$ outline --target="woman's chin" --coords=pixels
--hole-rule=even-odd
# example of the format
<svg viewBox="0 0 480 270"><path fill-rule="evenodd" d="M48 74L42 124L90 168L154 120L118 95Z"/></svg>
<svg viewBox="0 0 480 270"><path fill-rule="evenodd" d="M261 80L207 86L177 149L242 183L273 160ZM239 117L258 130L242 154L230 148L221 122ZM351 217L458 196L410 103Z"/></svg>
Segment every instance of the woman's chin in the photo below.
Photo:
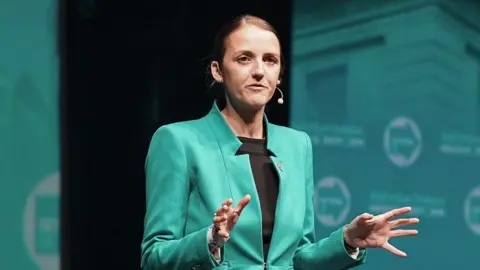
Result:
<svg viewBox="0 0 480 270"><path fill-rule="evenodd" d="M247 106L251 108L252 109L262 109L268 103L268 99L261 97L255 97L257 98L252 98L246 101L245 104Z"/></svg>
<svg viewBox="0 0 480 270"><path fill-rule="evenodd" d="M259 110L264 108L269 101L269 97L263 94L256 94L252 95L244 96L240 98L235 102L238 106L248 110Z"/></svg>

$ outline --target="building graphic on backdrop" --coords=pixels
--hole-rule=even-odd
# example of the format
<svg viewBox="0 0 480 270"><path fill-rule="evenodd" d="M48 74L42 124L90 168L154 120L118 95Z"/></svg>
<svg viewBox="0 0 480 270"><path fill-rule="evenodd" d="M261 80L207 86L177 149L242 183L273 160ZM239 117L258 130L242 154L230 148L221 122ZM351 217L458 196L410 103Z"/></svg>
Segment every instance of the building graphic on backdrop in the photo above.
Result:
<svg viewBox="0 0 480 270"><path fill-rule="evenodd" d="M406 0L372 1L320 1L296 0L294 4L295 13L292 52L292 80L291 118L292 127L306 131L312 139L314 149L316 182L315 189L316 218L319 226L334 227L365 211L387 211L393 208L411 204L420 218L451 220L464 220L460 228L455 224L459 234L480 234L479 191L472 191L468 197L457 190L470 189L478 183L478 168L480 164L480 19L480 2L435 0L428 1ZM343 180L333 177L323 177L331 173L342 176Z"/></svg>
<svg viewBox="0 0 480 270"><path fill-rule="evenodd" d="M325 4L316 13L310 9L303 17L301 8L297 7L299 13L294 22L295 28L293 50L294 63L292 84L296 90L292 114L292 122L310 133L311 137L318 138L324 125L359 126L363 129L380 125L386 126L393 118L402 115L409 117L419 125L440 134L447 129L474 135L480 123L480 52L480 30L480 26L473 26L471 13L458 7L434 2L405 1L382 1L382 5L374 1L351 1L345 4L332 4L330 10ZM367 144L381 142L371 142L369 136ZM314 18L324 18L321 22ZM298 1L300 7L303 1Z"/></svg>

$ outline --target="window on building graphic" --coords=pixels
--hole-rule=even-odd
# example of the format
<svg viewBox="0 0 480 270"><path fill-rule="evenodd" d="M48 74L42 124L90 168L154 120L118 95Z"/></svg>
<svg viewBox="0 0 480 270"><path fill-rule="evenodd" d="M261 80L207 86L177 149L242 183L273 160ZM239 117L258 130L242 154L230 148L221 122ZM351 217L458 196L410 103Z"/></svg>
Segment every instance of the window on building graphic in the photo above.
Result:
<svg viewBox="0 0 480 270"><path fill-rule="evenodd" d="M477 65L477 124L477 131L480 135L480 48L476 48L476 47L470 44L466 44L465 49L466 54L470 56L472 59L476 61Z"/></svg>
<svg viewBox="0 0 480 270"><path fill-rule="evenodd" d="M308 121L315 121L324 124L341 124L345 122L347 117L347 87L346 83L347 79L347 69L346 65L340 65L307 74L307 113Z"/></svg>

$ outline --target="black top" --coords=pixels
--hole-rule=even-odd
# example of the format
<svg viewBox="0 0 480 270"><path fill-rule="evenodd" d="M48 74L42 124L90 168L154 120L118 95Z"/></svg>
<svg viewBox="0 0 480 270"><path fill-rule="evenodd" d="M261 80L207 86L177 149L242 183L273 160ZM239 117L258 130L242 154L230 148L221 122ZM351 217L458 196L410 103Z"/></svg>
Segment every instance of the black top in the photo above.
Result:
<svg viewBox="0 0 480 270"><path fill-rule="evenodd" d="M266 141L263 139L255 139L242 137L238 137L243 144L237 152L237 155L248 154L250 158L250 162L260 202L262 215L263 250L265 260L266 260L273 230L278 192L278 176L273 163L270 158L270 153L266 148Z"/></svg>

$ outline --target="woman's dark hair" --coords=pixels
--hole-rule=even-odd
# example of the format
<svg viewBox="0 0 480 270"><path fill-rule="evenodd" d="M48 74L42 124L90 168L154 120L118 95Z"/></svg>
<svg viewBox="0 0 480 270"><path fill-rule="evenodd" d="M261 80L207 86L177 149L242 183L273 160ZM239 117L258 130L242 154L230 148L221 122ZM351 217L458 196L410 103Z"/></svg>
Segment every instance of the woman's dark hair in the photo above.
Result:
<svg viewBox="0 0 480 270"><path fill-rule="evenodd" d="M244 25L249 24L253 25L265 30L272 32L280 40L278 34L273 26L265 20L259 17L247 14L239 16L228 22L221 27L217 33L214 40L213 49L210 59L212 61L217 61L221 69L222 65L223 59L226 49L225 42L227 38L230 34L238 29ZM212 79L209 86L210 86L211 92L216 99L224 100L225 96L224 89L217 89L220 87L215 88L216 81L214 81L210 73L210 66L209 64L208 69L209 78ZM284 66L285 68L283 52L281 54L280 65L281 63L280 78L281 78L284 72Z"/></svg>

